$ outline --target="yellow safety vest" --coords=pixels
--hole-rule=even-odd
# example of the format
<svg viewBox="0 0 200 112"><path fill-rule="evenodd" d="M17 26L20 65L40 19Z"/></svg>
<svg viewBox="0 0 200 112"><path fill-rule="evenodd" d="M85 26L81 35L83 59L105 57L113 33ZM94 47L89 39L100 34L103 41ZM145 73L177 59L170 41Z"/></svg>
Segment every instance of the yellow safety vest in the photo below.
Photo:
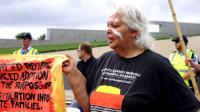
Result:
<svg viewBox="0 0 200 112"><path fill-rule="evenodd" d="M18 55L34 55L39 54L37 49L33 48L32 48L25 54L21 54L21 49L14 51L13 54Z"/></svg>
<svg viewBox="0 0 200 112"><path fill-rule="evenodd" d="M174 68L178 71L182 78L185 74L185 73L189 72L189 67L186 65L185 60L185 56L183 55L181 56L178 52L180 51L176 51L172 53L171 52L169 59ZM186 52L189 57L192 58L192 55L194 55L194 52L192 50L188 50L187 48ZM191 87L193 86L189 84L189 80L191 79L186 79L188 80L184 80L184 81L186 84L187 85L190 87Z"/></svg>

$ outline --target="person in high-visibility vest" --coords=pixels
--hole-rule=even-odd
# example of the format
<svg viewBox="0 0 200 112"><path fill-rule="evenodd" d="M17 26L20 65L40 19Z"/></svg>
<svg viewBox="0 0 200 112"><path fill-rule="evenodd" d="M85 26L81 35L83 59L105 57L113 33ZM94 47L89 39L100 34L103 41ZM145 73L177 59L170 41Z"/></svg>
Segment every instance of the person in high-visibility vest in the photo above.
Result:
<svg viewBox="0 0 200 112"><path fill-rule="evenodd" d="M22 41L23 47L20 49L13 52L14 55L34 55L39 54L37 49L31 47L31 45L32 37L30 33L23 33Z"/></svg>
<svg viewBox="0 0 200 112"><path fill-rule="evenodd" d="M190 78L189 67L187 63L186 62L185 56L184 55L182 51L182 47L178 37L175 38L171 40L176 43L175 44L177 50L171 53L169 57L169 59L174 68L177 70L185 82L187 86L191 88L191 90L193 90L192 83ZM194 51L190 50L191 49L186 48L186 52L188 56L193 62L194 63L198 63L198 58L196 54L195 55ZM188 40L186 36L184 35L183 34L183 39L186 46L187 46L188 42Z"/></svg>

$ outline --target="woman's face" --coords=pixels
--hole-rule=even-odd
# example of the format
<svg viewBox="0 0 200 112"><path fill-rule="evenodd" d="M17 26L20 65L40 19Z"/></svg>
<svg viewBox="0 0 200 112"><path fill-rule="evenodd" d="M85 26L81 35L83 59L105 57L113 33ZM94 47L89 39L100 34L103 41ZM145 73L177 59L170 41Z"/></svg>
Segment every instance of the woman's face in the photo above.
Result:
<svg viewBox="0 0 200 112"><path fill-rule="evenodd" d="M125 48L131 44L133 44L134 43L133 38L137 37L136 36L136 32L132 30L129 28L128 27L121 19L121 18L120 14L116 13L115 13L111 15L108 20L107 27L108 27L107 32L108 43L110 47L111 48L115 50L120 49L121 49Z"/></svg>

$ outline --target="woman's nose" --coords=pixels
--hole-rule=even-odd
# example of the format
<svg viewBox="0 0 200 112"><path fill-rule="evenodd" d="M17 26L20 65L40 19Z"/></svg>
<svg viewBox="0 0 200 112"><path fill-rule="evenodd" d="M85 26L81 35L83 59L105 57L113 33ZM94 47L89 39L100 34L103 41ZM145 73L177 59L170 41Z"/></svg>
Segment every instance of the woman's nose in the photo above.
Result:
<svg viewBox="0 0 200 112"><path fill-rule="evenodd" d="M107 33L112 33L112 29L109 25L107 28Z"/></svg>

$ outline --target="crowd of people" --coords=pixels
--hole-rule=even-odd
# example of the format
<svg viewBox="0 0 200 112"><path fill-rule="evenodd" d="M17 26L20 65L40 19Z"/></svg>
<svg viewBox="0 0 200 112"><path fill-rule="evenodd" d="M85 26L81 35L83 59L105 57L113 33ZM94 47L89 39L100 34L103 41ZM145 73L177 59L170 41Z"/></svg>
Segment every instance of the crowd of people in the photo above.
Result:
<svg viewBox="0 0 200 112"><path fill-rule="evenodd" d="M142 13L130 4L126 5L120 5L116 7L114 12L109 16L107 24L108 27L107 32L107 36L109 47L114 50L105 53L97 59L89 71L84 74L82 74L76 66L76 61L70 56L68 54L69 60L63 63L63 71L66 75L70 84L76 99L78 103L82 108L84 112L95 111L104 111L141 112L151 111L156 112L196 112L200 107L200 103L197 99L194 94L183 80L186 73L185 71L181 78L179 74L181 71L175 67L177 65L172 65L168 59L158 54L151 50L153 43L153 38L149 34L147 30L147 22ZM173 58L179 59L179 51L172 53ZM178 51L178 40L173 40L176 44ZM194 68L195 63L191 60L191 64ZM188 50L189 54L194 55L194 53ZM181 62L185 62L187 60L181 60Z"/></svg>
<svg viewBox="0 0 200 112"><path fill-rule="evenodd" d="M107 36L108 44L112 51L107 52L98 58L94 58L91 45L88 43L80 43L77 53L80 59L78 63L68 54L69 60L64 62L63 63L63 73L67 76L69 84L70 85L75 97L70 107L79 109L82 112L95 112L99 111L108 112L118 111L127 112L145 112L149 111L156 112L196 112L200 107L200 103L193 92L193 88L190 77L189 67L193 68L194 72L200 72L200 67L198 57L195 52L187 48L186 52L190 59L186 59L183 53L183 50L178 37L172 40L175 44L177 50L171 53L168 59L156 53L152 50L154 40L147 30L148 22L141 12L136 8L130 4L117 5L112 13L109 17L107 23ZM31 42L32 38L30 33L24 33L22 43L23 45L21 49L15 51L13 54L28 55L28 54L33 55L38 54L38 50L31 47ZM183 35L183 39L186 46L187 46L188 42L187 36Z"/></svg>

